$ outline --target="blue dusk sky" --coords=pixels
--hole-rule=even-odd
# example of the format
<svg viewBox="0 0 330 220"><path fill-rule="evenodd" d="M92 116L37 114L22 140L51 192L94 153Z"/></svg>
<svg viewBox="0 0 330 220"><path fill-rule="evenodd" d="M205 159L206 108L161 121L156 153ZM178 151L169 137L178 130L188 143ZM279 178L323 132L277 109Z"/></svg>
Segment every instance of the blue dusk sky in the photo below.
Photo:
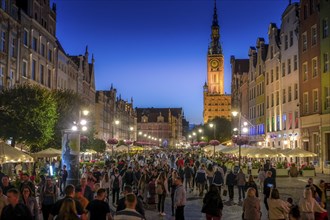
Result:
<svg viewBox="0 0 330 220"><path fill-rule="evenodd" d="M182 107L188 121L198 124L203 121L203 85L206 79L207 69L207 48L210 41L211 25L213 14L214 0L53 0L57 5L57 36L66 52L71 55L84 54L86 44L89 49L90 59L93 52L95 60L95 77L97 90L108 90L112 83L124 100L134 99L134 107ZM236 58L248 58L248 48L255 45L257 37L264 37L268 43L267 34L269 23L274 22L280 27L281 16L290 0L217 0L218 15L220 30L221 42L225 59L225 92L230 93L231 70L230 61L230 56L234 54Z"/></svg>

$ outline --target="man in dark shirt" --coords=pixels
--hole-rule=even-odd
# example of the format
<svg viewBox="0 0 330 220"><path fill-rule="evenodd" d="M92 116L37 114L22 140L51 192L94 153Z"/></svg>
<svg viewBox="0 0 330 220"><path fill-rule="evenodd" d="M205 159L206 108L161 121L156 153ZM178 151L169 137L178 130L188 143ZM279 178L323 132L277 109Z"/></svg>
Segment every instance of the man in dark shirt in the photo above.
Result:
<svg viewBox="0 0 330 220"><path fill-rule="evenodd" d="M110 208L108 203L104 201L106 196L106 190L102 188L100 188L99 190L98 188L96 199L95 199L88 204L86 208L88 210L89 220L95 220L106 219L111 220L112 218L110 211Z"/></svg>
<svg viewBox="0 0 330 220"><path fill-rule="evenodd" d="M77 186L80 187L82 189L82 193L85 198L88 199L89 202L93 200L94 198L94 194L90 186L87 185L87 179L84 177L83 176L80 180L80 185Z"/></svg>
<svg viewBox="0 0 330 220"><path fill-rule="evenodd" d="M271 188L276 188L276 183L274 179L273 177L272 179L272 173L271 171L267 171L266 174L266 179L264 181L264 186L263 190L264 198L264 203L267 210L269 209L267 199L269 198L271 190Z"/></svg>
<svg viewBox="0 0 330 220"><path fill-rule="evenodd" d="M9 204L10 205L5 206L2 211L1 217L0 219L3 220L31 220L33 219L30 211L28 207L25 205L21 203L19 203L19 191L16 189L11 189L7 191L7 196Z"/></svg>
<svg viewBox="0 0 330 220"><path fill-rule="evenodd" d="M117 207L116 212L118 212L125 209L126 208L125 201L125 196L128 194L134 193L132 191L132 187L128 185L124 187L124 192L123 190L124 197L119 200L117 204ZM137 203L135 209L135 210L143 216L145 217L145 212L143 208L143 205L140 199L137 198Z"/></svg>
<svg viewBox="0 0 330 220"><path fill-rule="evenodd" d="M99 183L101 179L102 174L101 173L99 170L99 169L96 165L93 170L93 173L92 173L96 180L96 183Z"/></svg>
<svg viewBox="0 0 330 220"><path fill-rule="evenodd" d="M74 186L70 184L71 185L67 185L64 191L65 192L65 196L64 198L57 201L54 205L49 215L49 216L48 220L53 220L55 216L57 216L58 215L61 208L63 202L67 199L73 199L75 202L77 213L79 215L81 215L81 219L86 219L86 214L85 216L84 210L82 206L79 201L74 199L75 192L75 188Z"/></svg>
<svg viewBox="0 0 330 220"><path fill-rule="evenodd" d="M35 185L30 181L29 174L27 173L23 173L22 178L23 181L20 183L19 187L20 193L24 187L27 186L31 189L32 193L32 196L35 196Z"/></svg>
<svg viewBox="0 0 330 220"><path fill-rule="evenodd" d="M9 177L6 175L2 177L2 186L3 194L6 195L7 195L7 193L10 189L15 188L13 185L12 186L9 180Z"/></svg>

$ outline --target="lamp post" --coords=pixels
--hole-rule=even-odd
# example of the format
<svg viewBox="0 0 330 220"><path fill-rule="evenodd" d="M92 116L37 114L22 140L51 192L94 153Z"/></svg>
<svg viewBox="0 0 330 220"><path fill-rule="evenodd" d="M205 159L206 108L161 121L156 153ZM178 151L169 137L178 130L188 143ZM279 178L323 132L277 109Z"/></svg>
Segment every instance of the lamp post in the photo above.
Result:
<svg viewBox="0 0 330 220"><path fill-rule="evenodd" d="M213 130L213 139L215 140L216 139L215 135L216 131L216 124L210 123L209 125Z"/></svg>
<svg viewBox="0 0 330 220"><path fill-rule="evenodd" d="M248 128L247 127L248 123L245 121L244 120L243 125L241 124L242 120L241 119L242 117L241 112L235 111L233 111L232 114L235 117L239 116L238 117L238 122L239 128L234 128L233 131L238 133L238 135L235 135L233 139L233 143L234 141L239 147L239 170L241 166L241 145L244 144L245 144L249 141L246 139L242 139L242 133L246 133L248 132Z"/></svg>
<svg viewBox="0 0 330 220"><path fill-rule="evenodd" d="M67 184L72 184L76 185L79 181L79 161L81 138L81 133L87 131L87 121L84 117L88 116L89 112L88 110L80 110L77 121L73 122L73 126L69 129L63 130L62 135L62 165L66 166L68 173Z"/></svg>

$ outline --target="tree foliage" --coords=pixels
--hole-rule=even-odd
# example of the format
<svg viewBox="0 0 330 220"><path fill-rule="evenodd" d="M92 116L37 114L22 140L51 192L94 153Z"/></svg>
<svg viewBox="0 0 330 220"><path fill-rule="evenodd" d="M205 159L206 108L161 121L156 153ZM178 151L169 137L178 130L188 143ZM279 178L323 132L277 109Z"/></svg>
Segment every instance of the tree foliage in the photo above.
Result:
<svg viewBox="0 0 330 220"><path fill-rule="evenodd" d="M92 149L100 153L104 153L106 149L106 144L104 140L97 138L91 140L88 148L91 149Z"/></svg>
<svg viewBox="0 0 330 220"><path fill-rule="evenodd" d="M58 118L56 122L54 130L55 130L54 134L51 140L47 143L48 147L58 148L59 149L61 148L62 132L63 130L71 128L73 124L73 122L78 120L79 116L79 110L84 106L84 102L83 101L78 94L73 92L74 91L66 90L55 90L51 92L54 99L57 104L57 112Z"/></svg>
<svg viewBox="0 0 330 220"><path fill-rule="evenodd" d="M38 86L24 85L20 85L10 89L3 90L0 94L0 138L7 139L12 139L12 145L14 146L16 142L23 143L35 146L42 146L52 139L54 132L54 127L57 118L56 105L54 98L49 91Z"/></svg>

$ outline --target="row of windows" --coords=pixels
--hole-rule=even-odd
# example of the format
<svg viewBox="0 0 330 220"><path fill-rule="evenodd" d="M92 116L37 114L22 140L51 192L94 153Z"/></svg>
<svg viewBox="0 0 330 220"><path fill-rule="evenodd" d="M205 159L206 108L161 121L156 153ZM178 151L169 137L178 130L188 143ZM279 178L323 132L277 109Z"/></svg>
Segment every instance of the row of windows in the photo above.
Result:
<svg viewBox="0 0 330 220"><path fill-rule="evenodd" d="M264 116L264 103L259 103L261 104L258 104L255 106L249 108L249 118L253 119L261 116Z"/></svg>
<svg viewBox="0 0 330 220"><path fill-rule="evenodd" d="M314 78L318 76L318 61L317 57L314 57L312 60L312 78ZM308 63L307 61L303 63L302 67L303 81L307 81L309 79L308 75L309 77L308 70ZM327 65L329 65L328 63Z"/></svg>
<svg viewBox="0 0 330 220"><path fill-rule="evenodd" d="M254 87L250 89L249 90L249 100L252 100L259 96L264 94L264 85L261 81L261 83L259 83Z"/></svg>
<svg viewBox="0 0 330 220"><path fill-rule="evenodd" d="M293 46L294 39L293 38L293 31L290 31L288 36L287 34L282 37L285 38L281 41L284 42L284 50L286 50L290 47Z"/></svg>
<svg viewBox="0 0 330 220"><path fill-rule="evenodd" d="M288 87L288 90L284 89L282 89L282 103L285 104L286 102L290 102L293 100L298 100L298 95L299 93L298 88L298 84L296 83L292 89L292 85ZM280 95L279 91L277 91L266 97L266 101L267 109L270 107L274 107L274 105L278 106L280 103ZM293 94L291 93L293 92ZM292 90L293 88L293 91Z"/></svg>
<svg viewBox="0 0 330 220"><path fill-rule="evenodd" d="M307 92L303 93L303 112L304 114L308 114L314 112L318 112L319 110L319 93L318 89L314 89L312 92L311 97L312 95L312 109L310 109L309 96L310 95L309 92Z"/></svg>
<svg viewBox="0 0 330 220"><path fill-rule="evenodd" d="M282 115L282 119L281 120L281 115L271 115L266 119L267 131L267 132L271 132L284 130L288 130L295 129L299 128L299 115L298 111L293 112L289 112L288 115L285 113Z"/></svg>

